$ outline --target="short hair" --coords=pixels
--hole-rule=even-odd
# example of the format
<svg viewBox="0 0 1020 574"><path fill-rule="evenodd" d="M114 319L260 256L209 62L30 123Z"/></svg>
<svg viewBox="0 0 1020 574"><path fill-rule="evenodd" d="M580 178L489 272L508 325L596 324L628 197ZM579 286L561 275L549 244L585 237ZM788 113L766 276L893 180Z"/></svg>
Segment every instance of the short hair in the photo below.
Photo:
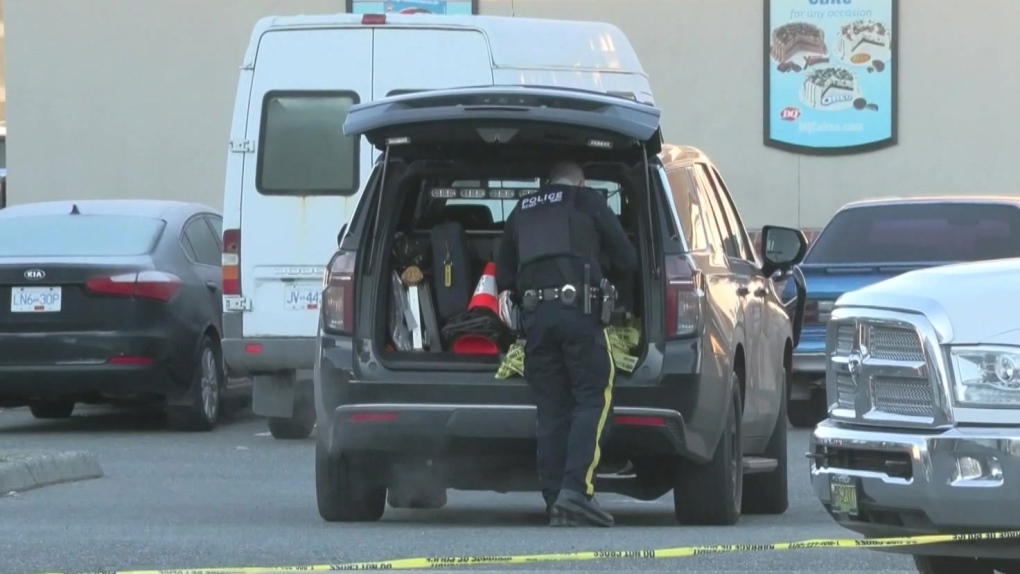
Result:
<svg viewBox="0 0 1020 574"><path fill-rule="evenodd" d="M584 172L581 166L573 162L566 161L555 164L550 173L550 181L553 182L560 180L566 180L579 185L584 179Z"/></svg>

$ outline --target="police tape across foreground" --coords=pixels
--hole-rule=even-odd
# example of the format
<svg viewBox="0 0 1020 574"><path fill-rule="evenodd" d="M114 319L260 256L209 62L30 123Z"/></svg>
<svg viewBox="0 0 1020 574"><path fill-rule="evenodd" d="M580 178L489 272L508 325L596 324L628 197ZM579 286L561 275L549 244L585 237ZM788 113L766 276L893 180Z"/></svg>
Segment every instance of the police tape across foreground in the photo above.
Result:
<svg viewBox="0 0 1020 574"><path fill-rule="evenodd" d="M827 548L865 548L913 546L944 543L1007 540L1020 540L1020 530L980 533L923 535L904 537L852 539L820 539L789 542L758 544L731 544L654 549L581 551L576 552L523 555L471 555L440 557L420 557L367 562L294 566L260 566L184 569L83 572L73 574L251 574L286 572L423 569L500 564L518 564L618 559L658 559L683 558L723 553L772 551ZM72 574L68 573L47 573L52 574Z"/></svg>

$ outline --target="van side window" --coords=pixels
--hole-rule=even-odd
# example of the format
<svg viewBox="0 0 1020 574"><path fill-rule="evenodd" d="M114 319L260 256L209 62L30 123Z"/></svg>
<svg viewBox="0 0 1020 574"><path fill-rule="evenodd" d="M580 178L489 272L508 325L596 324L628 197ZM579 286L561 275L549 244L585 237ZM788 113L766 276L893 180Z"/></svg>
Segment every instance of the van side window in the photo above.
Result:
<svg viewBox="0 0 1020 574"><path fill-rule="evenodd" d="M710 245L706 234L703 210L697 196L689 168L680 168L667 172L667 180L671 189L675 206L682 225L685 239L689 250L696 251L710 249Z"/></svg>
<svg viewBox="0 0 1020 574"><path fill-rule="evenodd" d="M288 92L274 91L266 94L263 105L257 164L256 189L265 195L308 196L334 195L349 196L359 191L359 138L346 137L340 128L350 108L360 100L355 92Z"/></svg>

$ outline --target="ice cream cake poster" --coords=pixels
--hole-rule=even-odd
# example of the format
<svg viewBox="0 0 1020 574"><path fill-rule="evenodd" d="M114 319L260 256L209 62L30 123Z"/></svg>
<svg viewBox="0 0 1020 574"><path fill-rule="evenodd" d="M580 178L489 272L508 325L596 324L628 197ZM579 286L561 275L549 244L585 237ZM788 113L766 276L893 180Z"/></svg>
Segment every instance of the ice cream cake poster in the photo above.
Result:
<svg viewBox="0 0 1020 574"><path fill-rule="evenodd" d="M374 0L348 0L348 13L363 14L367 13L376 14L433 14L466 15L477 14L477 0L408 0L404 1Z"/></svg>
<svg viewBox="0 0 1020 574"><path fill-rule="evenodd" d="M835 155L871 151L894 145L897 137L897 83L898 0L765 0L765 103L764 142L766 146L812 155Z"/></svg>

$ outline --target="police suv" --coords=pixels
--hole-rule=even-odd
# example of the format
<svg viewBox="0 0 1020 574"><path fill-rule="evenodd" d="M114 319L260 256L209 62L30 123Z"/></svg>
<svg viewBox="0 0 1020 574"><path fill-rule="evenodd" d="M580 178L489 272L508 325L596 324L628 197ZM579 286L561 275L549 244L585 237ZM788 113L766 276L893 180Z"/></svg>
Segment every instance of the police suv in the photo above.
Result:
<svg viewBox="0 0 1020 574"><path fill-rule="evenodd" d="M673 489L676 519L682 524L736 524L741 513L782 514L787 508L787 431L784 394L801 315L789 312L773 286L773 277L788 272L802 257L807 244L800 230L766 226L763 231L764 260L759 260L718 170L700 150L662 144L659 109L624 97L564 88L489 86L402 95L353 106L343 126L347 136L362 135L382 153L325 275L314 382L318 426L315 471L319 513L326 521L371 521L381 519L387 503L396 508L440 508L449 489L506 492L539 490L535 467L535 410L527 384L521 377L497 378L503 356L453 351L442 331L451 292L468 277L467 296L492 255L507 217L517 202L535 192L555 161L568 159L584 165L586 185L603 192L639 252L639 272L620 288L640 339L633 368L617 369L611 429L603 447L597 489L652 501ZM407 315L406 292L418 299L414 340L398 341L396 325Z"/></svg>

